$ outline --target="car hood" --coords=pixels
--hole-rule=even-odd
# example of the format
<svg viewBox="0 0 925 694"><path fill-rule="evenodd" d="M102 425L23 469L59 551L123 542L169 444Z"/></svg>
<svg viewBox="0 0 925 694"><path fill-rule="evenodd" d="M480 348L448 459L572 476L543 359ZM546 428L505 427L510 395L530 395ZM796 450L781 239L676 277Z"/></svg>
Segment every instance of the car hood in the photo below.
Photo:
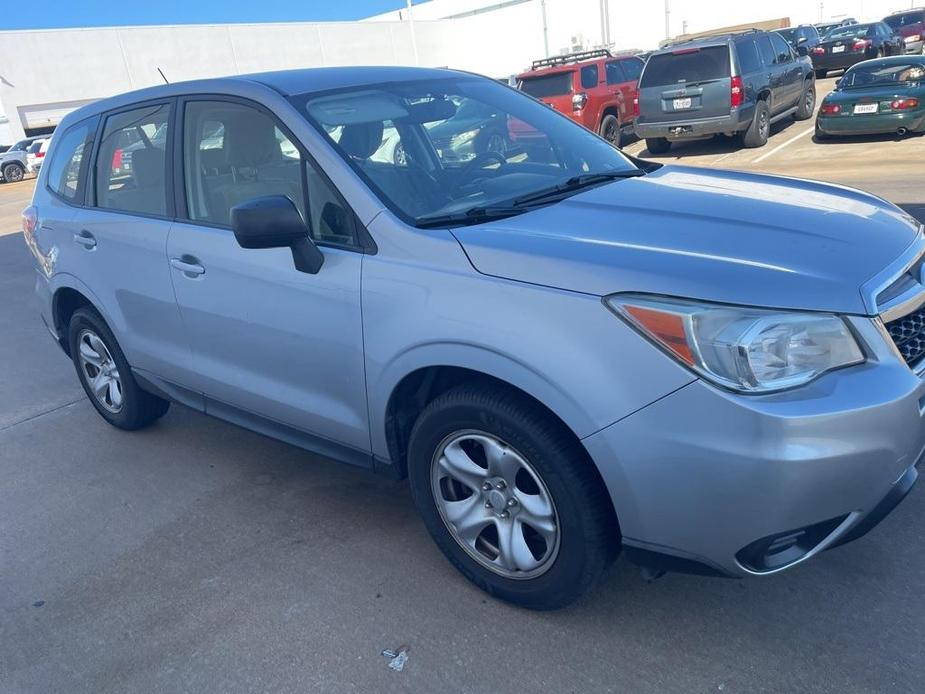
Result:
<svg viewBox="0 0 925 694"><path fill-rule="evenodd" d="M602 296L619 292L643 292L756 306L821 310L848 313L869 313L874 309L861 295L861 286L881 272L917 239L919 223L900 209L872 195L836 185L764 175L717 171L681 166L665 166L643 177L616 181L522 215L495 222L453 230L477 271L487 275Z"/></svg>

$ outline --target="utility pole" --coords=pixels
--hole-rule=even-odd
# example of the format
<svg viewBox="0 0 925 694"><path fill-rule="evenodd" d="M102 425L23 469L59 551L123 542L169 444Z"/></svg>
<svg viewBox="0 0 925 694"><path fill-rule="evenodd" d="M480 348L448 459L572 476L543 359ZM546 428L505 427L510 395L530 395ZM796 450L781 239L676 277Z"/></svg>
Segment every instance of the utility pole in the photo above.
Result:
<svg viewBox="0 0 925 694"><path fill-rule="evenodd" d="M609 0L600 0L601 33L601 46L609 47L611 42L610 35L609 1Z"/></svg>
<svg viewBox="0 0 925 694"><path fill-rule="evenodd" d="M540 4L542 20L543 37L544 47L544 57L548 57L550 54L549 47L548 30L546 8L545 0L540 0Z"/></svg>
<svg viewBox="0 0 925 694"><path fill-rule="evenodd" d="M665 39L667 40L671 38L670 29L670 4L669 0L664 0L665 14Z"/></svg>
<svg viewBox="0 0 925 694"><path fill-rule="evenodd" d="M416 66L420 64L419 59L413 15L412 4L412 0L407 0L407 10L410 29L411 39L414 59L414 63Z"/></svg>

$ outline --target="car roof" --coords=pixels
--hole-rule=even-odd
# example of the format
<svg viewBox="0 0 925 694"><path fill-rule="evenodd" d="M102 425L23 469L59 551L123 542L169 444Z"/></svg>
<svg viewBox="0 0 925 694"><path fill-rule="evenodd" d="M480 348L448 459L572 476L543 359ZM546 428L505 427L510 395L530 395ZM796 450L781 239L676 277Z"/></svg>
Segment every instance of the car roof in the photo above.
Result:
<svg viewBox="0 0 925 694"><path fill-rule="evenodd" d="M222 93L240 86L257 84L271 89L284 96L327 91L334 89L368 86L391 82L403 82L454 77L478 77L472 73L447 69L392 66L349 66L294 69L179 82L149 87L124 93L88 104L68 115L68 123L114 109L126 107L145 101L194 94Z"/></svg>
<svg viewBox="0 0 925 694"><path fill-rule="evenodd" d="M653 52L652 56L660 54L670 54L680 50L692 48L699 48L717 46L726 46L730 42L741 36L756 36L767 32L755 31L732 33L720 34L696 38L672 44Z"/></svg>

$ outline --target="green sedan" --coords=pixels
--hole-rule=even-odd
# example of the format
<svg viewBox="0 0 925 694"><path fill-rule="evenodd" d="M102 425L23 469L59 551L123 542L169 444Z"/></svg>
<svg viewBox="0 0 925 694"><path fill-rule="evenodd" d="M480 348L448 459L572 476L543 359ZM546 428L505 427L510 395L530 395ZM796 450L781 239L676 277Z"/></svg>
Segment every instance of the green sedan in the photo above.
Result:
<svg viewBox="0 0 925 694"><path fill-rule="evenodd" d="M896 133L901 135L925 132L925 56L895 56L861 62L849 69L837 83L836 89L825 97L818 114L815 127L817 140L830 136Z"/></svg>

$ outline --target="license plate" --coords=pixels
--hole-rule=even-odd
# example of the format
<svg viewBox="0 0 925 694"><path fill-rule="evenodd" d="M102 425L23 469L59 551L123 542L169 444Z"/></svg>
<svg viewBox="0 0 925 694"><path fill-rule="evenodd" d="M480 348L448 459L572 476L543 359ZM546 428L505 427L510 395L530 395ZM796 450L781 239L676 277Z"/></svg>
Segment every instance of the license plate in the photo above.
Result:
<svg viewBox="0 0 925 694"><path fill-rule="evenodd" d="M692 104L692 99L688 97L689 98L677 98L673 100L673 109L676 110L687 109L691 108Z"/></svg>
<svg viewBox="0 0 925 694"><path fill-rule="evenodd" d="M841 46L834 46L832 49L832 53L841 53L845 51L845 46L843 45Z"/></svg>
<svg viewBox="0 0 925 694"><path fill-rule="evenodd" d="M871 104L855 104L853 114L866 114L875 113L879 110L879 105L875 103Z"/></svg>

